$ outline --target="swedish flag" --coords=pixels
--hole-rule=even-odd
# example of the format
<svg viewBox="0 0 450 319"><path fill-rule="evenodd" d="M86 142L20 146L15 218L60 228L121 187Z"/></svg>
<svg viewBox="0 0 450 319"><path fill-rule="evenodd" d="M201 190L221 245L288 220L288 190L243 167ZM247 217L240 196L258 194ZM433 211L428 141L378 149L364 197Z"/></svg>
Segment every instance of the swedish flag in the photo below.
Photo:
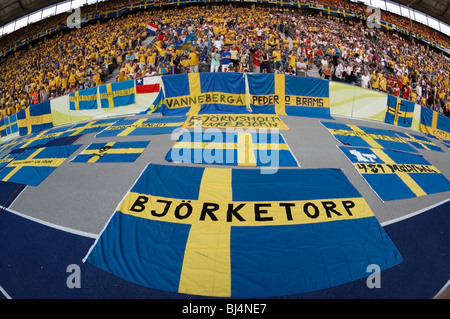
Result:
<svg viewBox="0 0 450 319"><path fill-rule="evenodd" d="M86 89L82 90L73 92L69 94L69 106L70 110L78 110L97 109L98 105L97 100L98 96L97 92L98 88L96 87Z"/></svg>
<svg viewBox="0 0 450 319"><path fill-rule="evenodd" d="M404 100L400 98L390 95L388 95L387 104L387 108L385 116L385 121L386 123L404 127L411 127L412 121L414 114L415 103L410 101Z"/></svg>
<svg viewBox="0 0 450 319"><path fill-rule="evenodd" d="M275 174L261 174L259 170L248 168L236 169L149 164L120 204L107 225L84 259L103 270L140 285L163 290L196 295L220 297L266 297L286 295L328 288L367 277L367 265L376 264L383 270L402 262L402 257L375 217L367 202L351 184L340 169L279 169Z"/></svg>
<svg viewBox="0 0 450 319"><path fill-rule="evenodd" d="M164 101L162 105L162 115L168 115L222 114L223 113L236 114L251 113L247 110L245 83L244 75L236 72L228 72L224 73L197 73L179 74L161 77L164 87Z"/></svg>
<svg viewBox="0 0 450 319"><path fill-rule="evenodd" d="M183 123L185 122L186 118L185 116L174 117L151 118L129 119L120 120L106 128L95 136L98 137L103 137L126 136L144 135L167 134L178 131Z"/></svg>
<svg viewBox="0 0 450 319"><path fill-rule="evenodd" d="M408 133L404 132L396 132L397 135L409 143L416 148L424 150L430 150L434 151L443 152L443 150L437 145L425 137L417 134Z"/></svg>
<svg viewBox="0 0 450 319"><path fill-rule="evenodd" d="M339 16L339 9L337 8L332 7L325 5L324 4L322 11L327 14L330 15L335 16Z"/></svg>
<svg viewBox="0 0 450 319"><path fill-rule="evenodd" d="M72 154L76 150L81 146L79 145L67 145L63 146L43 147L35 149L28 149L23 152L12 161L7 164L0 172L0 180L4 182L12 182L34 186L37 186L46 178Z"/></svg>
<svg viewBox="0 0 450 319"><path fill-rule="evenodd" d="M447 117L434 110L422 106L421 111L420 130L425 133L429 134L441 140L448 141L450 140L450 118Z"/></svg>
<svg viewBox="0 0 450 319"><path fill-rule="evenodd" d="M80 123L73 126L66 130L61 136L62 137L82 135L101 131L120 120L124 119L122 118L109 118L105 119L99 120L94 120L87 122Z"/></svg>
<svg viewBox="0 0 450 319"><path fill-rule="evenodd" d="M18 132L17 113L5 118L5 124L6 130L8 135Z"/></svg>
<svg viewBox="0 0 450 319"><path fill-rule="evenodd" d="M423 158L420 154L416 154L386 149L364 148L340 146L341 150L348 159L353 163L355 167L379 197L384 201L394 200L417 197L441 192L450 191L450 183L447 179L438 169Z"/></svg>
<svg viewBox="0 0 450 319"><path fill-rule="evenodd" d="M83 151L74 158L71 162L98 163L127 162L133 162L144 152L150 141L137 141L135 142L118 142L96 143L91 144Z"/></svg>
<svg viewBox="0 0 450 319"><path fill-rule="evenodd" d="M51 141L63 136L66 132L68 128L66 127L57 127L55 128L49 129L38 133L34 133L26 137L16 144L13 148L13 150L34 147L47 144Z"/></svg>
<svg viewBox="0 0 450 319"><path fill-rule="evenodd" d="M0 158L0 170L12 161L18 154L13 154L9 153Z"/></svg>
<svg viewBox="0 0 450 319"><path fill-rule="evenodd" d="M135 96L134 79L125 81L110 83L99 86L98 90L99 90L101 106L103 108L111 108L123 106L133 104L135 103Z"/></svg>
<svg viewBox="0 0 450 319"><path fill-rule="evenodd" d="M415 149L404 140L396 135L394 131L353 125L334 122L321 122L335 138L337 140L345 145L358 146L377 148L386 148L409 152L416 153L419 152Z"/></svg>
<svg viewBox="0 0 450 319"><path fill-rule="evenodd" d="M332 119L329 107L329 82L324 80L279 74L258 73L260 74L247 74L250 98L250 106L254 114L272 114L298 116L322 118Z"/></svg>
<svg viewBox="0 0 450 319"><path fill-rule="evenodd" d="M380 20L379 23L381 29L384 30L390 31L392 30L396 30L396 26L386 21Z"/></svg>
<svg viewBox="0 0 450 319"><path fill-rule="evenodd" d="M48 101L38 104L31 105L26 109L18 112L17 115L19 133L21 136L42 131L53 127L53 120L52 118L50 101Z"/></svg>
<svg viewBox="0 0 450 319"><path fill-rule="evenodd" d="M5 126L5 121L4 119L0 119L0 137L4 137L7 135L6 124Z"/></svg>
<svg viewBox="0 0 450 319"><path fill-rule="evenodd" d="M218 131L210 132L184 132L173 146L166 156L166 161L173 162L226 165L247 166L300 166L290 150L282 135L269 130L268 133L258 132L255 130L252 132L222 132Z"/></svg>

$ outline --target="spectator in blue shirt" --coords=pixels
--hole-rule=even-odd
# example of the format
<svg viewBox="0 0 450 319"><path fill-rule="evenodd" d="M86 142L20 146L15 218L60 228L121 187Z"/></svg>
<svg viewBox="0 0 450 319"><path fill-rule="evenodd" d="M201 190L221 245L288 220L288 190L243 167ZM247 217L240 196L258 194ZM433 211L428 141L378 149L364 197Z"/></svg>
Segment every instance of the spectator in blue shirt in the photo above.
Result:
<svg viewBox="0 0 450 319"><path fill-rule="evenodd" d="M228 46L225 46L223 52L221 53L222 67L222 72L227 72L229 66L231 62L231 54L229 51L229 50Z"/></svg>

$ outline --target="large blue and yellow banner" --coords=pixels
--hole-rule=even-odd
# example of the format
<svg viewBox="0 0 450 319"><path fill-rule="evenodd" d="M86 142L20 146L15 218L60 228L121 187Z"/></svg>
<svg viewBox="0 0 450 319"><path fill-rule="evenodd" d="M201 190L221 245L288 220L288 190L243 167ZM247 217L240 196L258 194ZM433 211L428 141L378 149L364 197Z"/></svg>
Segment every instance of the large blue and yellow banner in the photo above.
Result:
<svg viewBox="0 0 450 319"><path fill-rule="evenodd" d="M16 150L37 147L37 146L46 145L50 142L61 137L65 136L68 129L67 127L57 127L42 131L38 133L34 133L30 135L25 137L19 141L13 146L12 150Z"/></svg>
<svg viewBox="0 0 450 319"><path fill-rule="evenodd" d="M446 141L450 141L450 118L447 117L434 110L421 106L421 113L420 130L424 133L428 134L442 140Z"/></svg>
<svg viewBox="0 0 450 319"><path fill-rule="evenodd" d="M254 113L263 114L271 114L325 118L331 118L329 106L329 82L321 79L310 78L278 74L272 74L261 73L257 74L247 74L250 98L250 107Z"/></svg>
<svg viewBox="0 0 450 319"><path fill-rule="evenodd" d="M270 297L319 290L367 277L367 267L376 263L382 271L402 262L402 257L375 217L368 204L339 169L280 169L274 174L260 174L259 170L242 168L238 169L149 164L129 191L84 259L99 268L137 284L162 290L196 295L224 297Z"/></svg>
<svg viewBox="0 0 450 319"><path fill-rule="evenodd" d="M184 116L169 116L165 117L146 118L134 119L123 119L116 122L97 134L96 137L103 137L126 136L146 135L169 134L178 131L187 118Z"/></svg>
<svg viewBox="0 0 450 319"><path fill-rule="evenodd" d="M98 108L98 101L97 103L98 95L98 86L90 88L73 92L69 94L69 109L77 111L80 110L89 110Z"/></svg>
<svg viewBox="0 0 450 319"><path fill-rule="evenodd" d="M81 146L79 145L66 145L62 146L45 147L33 149L28 149L19 154L16 158L8 163L5 167L0 170L0 180L4 182L11 182L33 186L37 186L44 180L74 152Z"/></svg>
<svg viewBox="0 0 450 319"><path fill-rule="evenodd" d="M284 166L300 166L281 134L277 132L272 132L269 130L265 132L253 130L238 132L225 132L217 130L210 130L203 132L193 132L187 131L180 135L177 141L166 155L165 159L170 162L225 165L244 166L269 166L273 167Z"/></svg>
<svg viewBox="0 0 450 319"><path fill-rule="evenodd" d="M27 135L33 133L39 132L53 127L53 123L52 118L50 101L48 101L38 104L34 104L30 105L27 109L19 111L17 114L17 118L19 133L20 136Z"/></svg>
<svg viewBox="0 0 450 319"><path fill-rule="evenodd" d="M417 149L424 150L428 150L442 152L444 151L437 145L427 138L421 135L417 134L402 132L395 132L397 136L401 137L404 140L409 143Z"/></svg>
<svg viewBox="0 0 450 319"><path fill-rule="evenodd" d="M99 132L112 125L118 121L124 118L106 118L108 119L95 120L79 123L67 128L65 132L60 136L63 137L82 135Z"/></svg>
<svg viewBox="0 0 450 319"><path fill-rule="evenodd" d="M385 116L385 121L386 123L404 127L411 127L412 122L414 114L415 104L414 102L408 101L388 94L387 101L387 108Z"/></svg>
<svg viewBox="0 0 450 319"><path fill-rule="evenodd" d="M383 201L403 199L417 197L441 192L450 191L450 183L446 177L434 166L424 159L423 155L385 149L340 146L341 150L344 154L353 164L357 170L379 197Z"/></svg>
<svg viewBox="0 0 450 319"><path fill-rule="evenodd" d="M222 113L237 114L250 113L247 108L245 82L245 75L241 73L229 72L223 73L193 73L164 76L162 78L164 89L164 101L162 104L162 115L185 115L208 114L218 114Z"/></svg>
<svg viewBox="0 0 450 319"><path fill-rule="evenodd" d="M276 115L252 114L204 114L202 115L192 115L188 117L182 126L184 128L197 128L201 127L206 128L212 128L225 129L229 128L240 129L268 129L289 130L289 127Z"/></svg>
<svg viewBox="0 0 450 319"><path fill-rule="evenodd" d="M128 81L115 82L102 85L98 87L100 98L101 108L112 108L134 104L135 102L135 95L134 80L126 80Z"/></svg>
<svg viewBox="0 0 450 319"><path fill-rule="evenodd" d="M345 145L358 146L377 148L384 148L417 153L417 150L415 149L404 140L396 135L393 131L354 125L335 122L326 122L322 121L321 123L328 129L335 139Z"/></svg>
<svg viewBox="0 0 450 319"><path fill-rule="evenodd" d="M107 163L130 162L135 162L140 155L144 152L150 141L132 141L130 142L114 142L92 143L84 150L74 158L70 162L83 163Z"/></svg>

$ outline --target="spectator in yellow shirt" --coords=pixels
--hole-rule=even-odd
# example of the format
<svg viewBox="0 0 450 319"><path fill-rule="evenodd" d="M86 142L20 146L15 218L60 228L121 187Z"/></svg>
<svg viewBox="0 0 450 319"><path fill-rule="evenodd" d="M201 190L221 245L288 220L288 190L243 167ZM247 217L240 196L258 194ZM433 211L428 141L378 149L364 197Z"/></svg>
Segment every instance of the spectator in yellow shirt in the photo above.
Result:
<svg viewBox="0 0 450 319"><path fill-rule="evenodd" d="M198 73L199 71L198 65L199 59L198 53L197 51L193 52L193 51L189 53L189 65L190 73Z"/></svg>

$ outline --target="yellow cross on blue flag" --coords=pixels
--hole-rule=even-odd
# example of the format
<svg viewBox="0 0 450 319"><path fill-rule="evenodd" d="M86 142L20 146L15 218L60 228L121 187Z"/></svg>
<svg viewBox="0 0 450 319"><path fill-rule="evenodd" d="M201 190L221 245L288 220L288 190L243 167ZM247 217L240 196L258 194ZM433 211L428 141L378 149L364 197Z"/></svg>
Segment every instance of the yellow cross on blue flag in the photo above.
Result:
<svg viewBox="0 0 450 319"><path fill-rule="evenodd" d="M254 114L273 114L331 119L329 104L329 82L321 79L301 77L281 74L261 73L256 74L247 74L251 109Z"/></svg>
<svg viewBox="0 0 450 319"><path fill-rule="evenodd" d="M98 95L97 93L98 87L93 87L86 89L82 90L73 92L69 94L69 106L70 110L80 110L97 109L98 105L97 101Z"/></svg>
<svg viewBox="0 0 450 319"><path fill-rule="evenodd" d="M251 113L247 108L246 98L245 79L243 73L231 72L224 73L197 73L179 74L168 76L163 76L162 80L164 88L164 100L162 104L162 112L163 116L174 115L220 114L222 113L235 114Z"/></svg>
<svg viewBox="0 0 450 319"><path fill-rule="evenodd" d="M34 104L30 105L27 109L19 111L17 114L18 125L19 131L20 136L27 135L33 133L39 132L53 127L53 118L52 118L50 101L48 101L38 104Z"/></svg>
<svg viewBox="0 0 450 319"><path fill-rule="evenodd" d="M450 190L450 183L444 175L434 166L424 159L422 155L386 149L381 149L341 146L340 149L379 197L383 201L395 200L423 196L430 194L448 191Z"/></svg>
<svg viewBox="0 0 450 319"><path fill-rule="evenodd" d="M333 135L335 139L345 145L379 148L385 148L409 152L416 153L419 152L415 149L404 140L396 135L395 132L389 130L346 124L335 122L321 122L324 127Z"/></svg>
<svg viewBox="0 0 450 319"><path fill-rule="evenodd" d="M96 143L91 144L83 151L70 161L72 162L83 163L101 163L124 162L135 162L138 157L142 154L148 145L150 141L133 141L131 142L118 142Z"/></svg>
<svg viewBox="0 0 450 319"><path fill-rule="evenodd" d="M254 130L245 132L226 132L216 131L194 132L187 131L180 135L177 142L173 146L166 156L166 160L170 162L244 166L270 166L274 167L283 166L300 166L291 151L289 147L280 133L269 130L263 132Z"/></svg>
<svg viewBox="0 0 450 319"><path fill-rule="evenodd" d="M63 146L59 146L45 147L33 149L28 149L21 153L13 160L0 170L0 180L4 182L11 182L33 186L37 186L45 179L59 166L64 163L67 158L81 146L79 145L65 145Z"/></svg>
<svg viewBox="0 0 450 319"><path fill-rule="evenodd" d="M413 146L418 149L425 150L430 150L434 151L443 152L443 150L437 145L425 137L417 134L402 132L396 132L397 135L409 143Z"/></svg>
<svg viewBox="0 0 450 319"><path fill-rule="evenodd" d="M6 130L8 135L18 132L17 115L17 113L14 114L8 117L5 117L5 124Z"/></svg>
<svg viewBox="0 0 450 319"><path fill-rule="evenodd" d="M339 169L315 169L283 168L272 174L263 174L252 168L220 168L149 164L119 205L103 231L83 260L119 277L147 287L186 294L219 297L271 297L313 291L343 284L367 277L367 267L375 263L382 271L398 264L403 260L395 245L380 225L368 204Z"/></svg>
<svg viewBox="0 0 450 319"><path fill-rule="evenodd" d="M5 126L5 121L4 119L0 119L0 137L4 137L7 135L6 124Z"/></svg>
<svg viewBox="0 0 450 319"><path fill-rule="evenodd" d="M90 134L88 133L100 132L109 126L124 118L106 118L108 119L94 120L77 124L67 129L61 136L62 137L81 135Z"/></svg>
<svg viewBox="0 0 450 319"><path fill-rule="evenodd" d="M405 100L388 94L387 104L387 108L385 118L386 123L404 127L411 127L413 117L414 113L415 103L410 101Z"/></svg>
<svg viewBox="0 0 450 319"><path fill-rule="evenodd" d="M135 103L135 95L134 80L126 80L128 81L115 82L102 85L98 87L99 92L100 96L101 108L111 108L123 106L133 104Z"/></svg>
<svg viewBox="0 0 450 319"><path fill-rule="evenodd" d="M9 153L0 158L0 170L8 164L16 157L18 156L18 154L10 153Z"/></svg>
<svg viewBox="0 0 450 319"><path fill-rule="evenodd" d="M183 123L185 122L186 118L185 116L165 116L163 117L132 119L125 119L118 121L112 125L111 125L96 135L96 137L104 137L125 136L144 135L169 134L178 131Z"/></svg>

